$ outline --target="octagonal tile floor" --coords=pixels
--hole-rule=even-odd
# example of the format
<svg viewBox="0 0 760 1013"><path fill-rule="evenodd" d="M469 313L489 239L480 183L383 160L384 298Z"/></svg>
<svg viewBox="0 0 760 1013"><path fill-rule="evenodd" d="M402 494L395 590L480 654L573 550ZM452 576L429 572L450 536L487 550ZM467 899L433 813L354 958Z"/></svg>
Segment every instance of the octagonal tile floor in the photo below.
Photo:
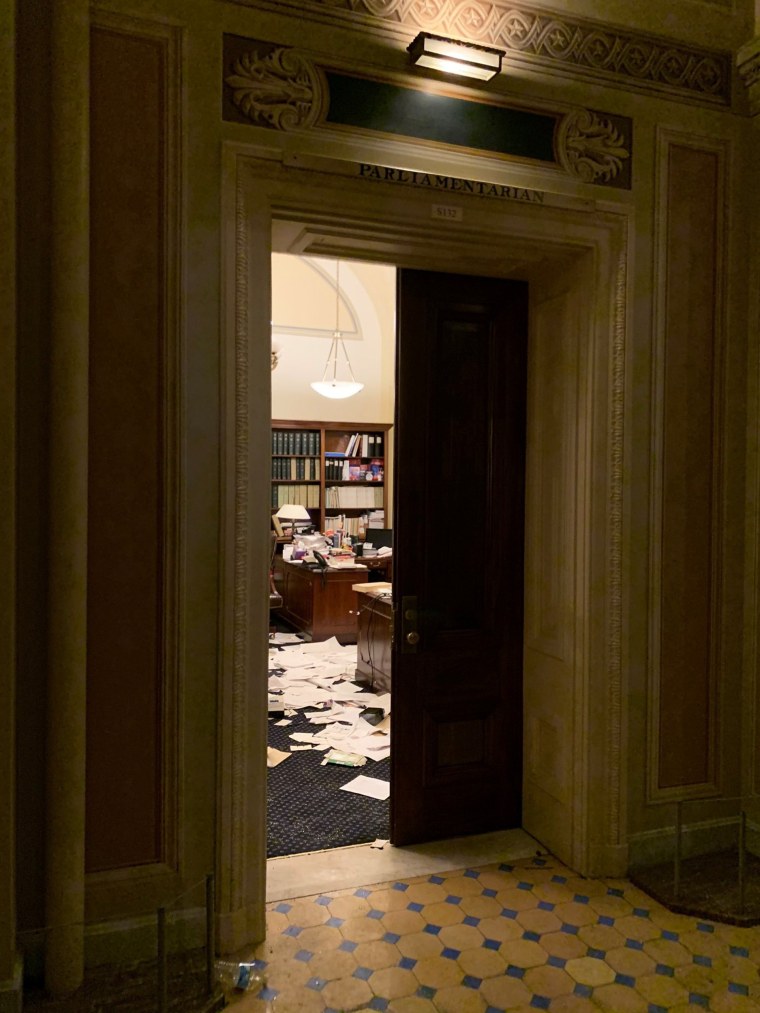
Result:
<svg viewBox="0 0 760 1013"><path fill-rule="evenodd" d="M684 1013L698 1009L727 1013L760 1012L760 927L743 929L670 913L625 880L585 880L549 856L393 881L268 904L268 938L250 955L267 980L262 992L235 997L237 1013L346 1013L359 1010L398 1013L492 1013L541 1010L563 1013L605 1010L614 1013Z"/></svg>

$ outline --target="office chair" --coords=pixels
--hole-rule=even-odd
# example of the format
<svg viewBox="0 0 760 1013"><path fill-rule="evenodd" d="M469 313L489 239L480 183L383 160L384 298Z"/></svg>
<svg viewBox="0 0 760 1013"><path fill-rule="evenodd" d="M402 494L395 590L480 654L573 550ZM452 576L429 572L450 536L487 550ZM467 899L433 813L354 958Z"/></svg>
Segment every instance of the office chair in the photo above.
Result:
<svg viewBox="0 0 760 1013"><path fill-rule="evenodd" d="M277 534L273 529L271 532L271 551L270 556L269 579L270 592L269 597L269 604L270 610L281 608L283 604L283 599L275 585L273 574L273 567L277 544Z"/></svg>

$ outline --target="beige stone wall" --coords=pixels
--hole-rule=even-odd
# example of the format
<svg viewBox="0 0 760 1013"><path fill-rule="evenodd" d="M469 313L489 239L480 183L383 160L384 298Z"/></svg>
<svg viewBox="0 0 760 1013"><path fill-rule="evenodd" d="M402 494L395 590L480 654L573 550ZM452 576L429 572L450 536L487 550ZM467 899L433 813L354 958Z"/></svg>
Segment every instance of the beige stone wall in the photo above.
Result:
<svg viewBox="0 0 760 1013"><path fill-rule="evenodd" d="M753 302L753 330L748 329L749 220L746 197L754 192L751 158L758 159L749 119L737 112L636 90L625 77L615 82L549 72L541 63L524 61L491 90L506 99L564 109L574 104L634 118L634 190L604 190L520 165L404 142L396 150L438 171L479 179L487 171L506 181L597 200L600 208L630 215L630 275L626 315L623 525L623 654L627 825L634 853L656 853L673 818L653 797L651 777L655 751L649 722L656 685L659 567L656 541L660 455L655 379L663 338L657 305L662 295L657 226L663 210L658 201L663 131L673 131L695 143L721 143L726 153L722 382L718 395L721 425L716 630L720 630L715 706L718 784L726 796L752 783L754 719L742 716L741 700L757 701L755 636L758 522L754 509L745 512L745 488L756 502L757 468L755 442L746 443L757 411L757 302ZM229 362L223 359L220 327L233 297L232 263L223 257L221 237L235 206L222 204L225 143L267 145L355 160L359 142L326 131L296 138L220 120L221 32L303 46L304 18L262 2L261 7L196 0L100 0L98 10L178 28L181 47L181 185L178 239L182 253L180 298L181 458L179 463L178 672L176 823L179 885L193 883L212 867L227 870L237 857L223 832L227 824L225 786L213 783L218 744L236 718L229 701L217 696L219 674L230 647L218 611L220 585L235 578L221 569L228 529L218 507L222 468L220 422L229 406L219 400ZM28 3L19 30L24 65L36 67L24 83L26 121L19 126L23 169L19 205L25 227L19 249L20 392L21 482L19 615L19 769L23 782L18 820L18 896L22 928L32 929L44 924L44 891L38 870L44 865L42 766L39 747L44 711L46 596L47 357L49 288L49 181L46 109L50 94L39 53L49 45L41 4ZM709 3L672 2L663 20L661 4L559 3L554 8L681 37L692 44L731 50L752 36L752 6ZM331 25L327 6L309 26L308 44L317 57L344 65L365 61L378 70L404 67L399 34L363 31L360 20ZM89 917L98 920L147 908L157 900L147 883L136 887L123 879L88 883ZM229 940L258 932L256 877L225 885L223 902ZM252 463L267 456L271 374L266 365L251 377L250 402L256 406L250 451ZM252 767L246 785L249 819L259 819L266 771ZM266 270L251 276L250 304L260 314L269 312ZM705 802L700 819L721 821L726 810ZM381 163L383 142L360 142ZM264 666L264 650L254 652L251 665ZM748 375L752 416L745 414Z"/></svg>

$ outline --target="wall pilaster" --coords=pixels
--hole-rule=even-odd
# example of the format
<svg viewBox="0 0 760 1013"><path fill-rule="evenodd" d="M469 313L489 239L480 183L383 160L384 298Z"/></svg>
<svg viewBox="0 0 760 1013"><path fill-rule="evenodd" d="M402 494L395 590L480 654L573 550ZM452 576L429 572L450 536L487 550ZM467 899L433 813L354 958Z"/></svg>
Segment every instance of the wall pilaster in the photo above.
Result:
<svg viewBox="0 0 760 1013"><path fill-rule="evenodd" d="M53 0L51 52L52 84L52 160L51 309L49 661L47 699L46 968L46 986L52 994L65 994L79 987L83 974L87 561L87 489L89 273L89 7L87 0Z"/></svg>

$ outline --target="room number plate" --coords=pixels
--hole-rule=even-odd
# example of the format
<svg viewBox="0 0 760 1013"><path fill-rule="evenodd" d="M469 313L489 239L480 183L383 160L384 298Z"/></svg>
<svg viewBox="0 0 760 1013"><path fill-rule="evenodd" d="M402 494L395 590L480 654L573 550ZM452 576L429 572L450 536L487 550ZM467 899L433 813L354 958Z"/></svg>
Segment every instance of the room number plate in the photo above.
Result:
<svg viewBox="0 0 760 1013"><path fill-rule="evenodd" d="M436 204L432 204L432 218L453 221L463 221L463 209L459 207Z"/></svg>

